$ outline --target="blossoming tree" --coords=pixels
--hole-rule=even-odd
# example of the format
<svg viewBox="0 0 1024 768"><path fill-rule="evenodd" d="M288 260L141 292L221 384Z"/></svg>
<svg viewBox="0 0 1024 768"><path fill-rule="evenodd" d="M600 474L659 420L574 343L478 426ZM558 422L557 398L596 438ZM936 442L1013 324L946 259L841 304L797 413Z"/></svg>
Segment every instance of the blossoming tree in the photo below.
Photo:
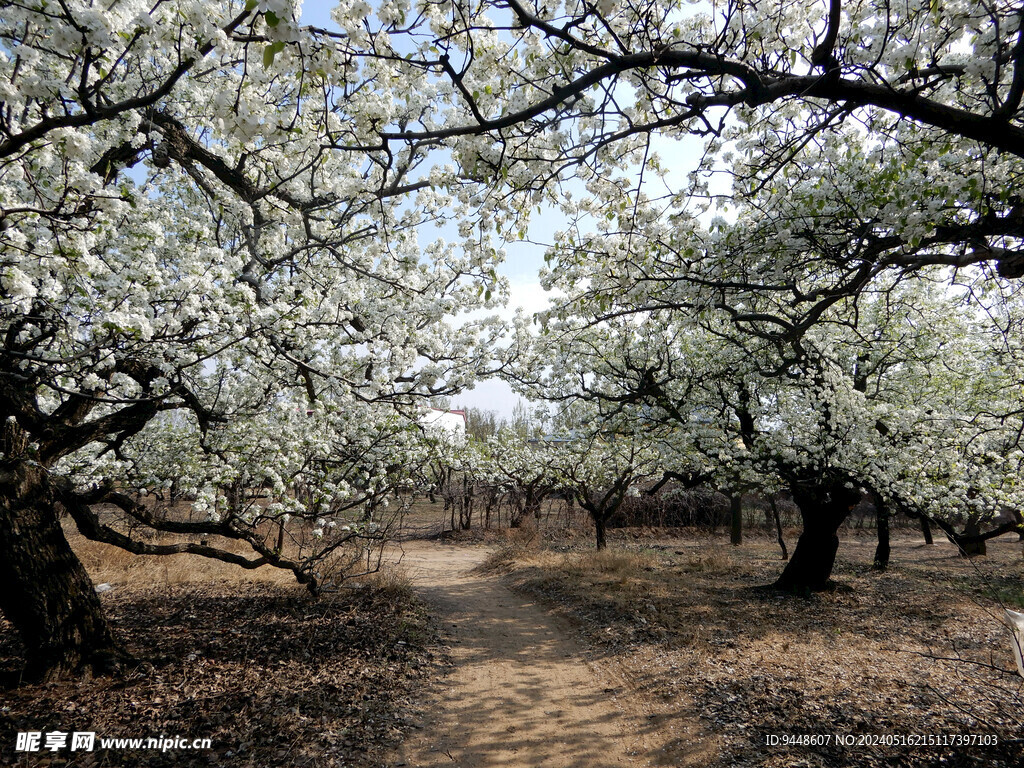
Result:
<svg viewBox="0 0 1024 768"><path fill-rule="evenodd" d="M423 150L414 144L393 152L375 134L381 120L412 121L420 116L418 83L375 60L361 66L338 46L297 26L293 4L282 2L71 2L7 4L0 11L0 459L0 607L24 639L30 678L115 667L125 656L109 629L89 580L64 538L58 515L66 510L85 536L145 554L192 552L251 567L271 562L316 588L327 554L371 529L339 525L336 515L377 498L399 480L410 453L411 422L401 414L417 397L457 392L484 364L492 329L488 321L448 322L457 312L482 307L500 295L486 238L463 248L418 243L415 226L459 213L435 172L422 170ZM139 494L176 483L192 501L185 510L159 512ZM141 526L164 534L156 541L132 536Z"/></svg>
<svg viewBox="0 0 1024 768"><path fill-rule="evenodd" d="M448 106L411 122L381 125L380 136L395 148L432 140L446 146L470 179L500 181L495 199L505 202L513 189L518 210L559 194L558 182L580 180L566 191L607 198L604 187L655 181L660 166L672 170L656 152L678 139L704 155L689 180L672 183L664 207L691 211L721 196L754 200L763 210L790 209L793 189L799 206L815 205L814 216L833 222L821 256L839 271L831 291L849 295L879 270L934 264L986 264L1008 278L1024 274L1019 245L1024 234L1024 205L1018 192L1024 148L1024 32L1019 5L1009 0L889 3L878 0L808 0L792 3L734 1L723 5L642 0L587 2L434 2L417 5L400 0L382 5L380 21L351 11L356 3L342 2L337 15L351 44L372 39L375 54L444 87L436 93ZM773 236L794 255L811 243L802 228L781 225ZM519 224L489 210L483 217L488 224ZM714 183L713 175L728 175L732 186ZM844 227L852 211L857 229Z"/></svg>
<svg viewBox="0 0 1024 768"><path fill-rule="evenodd" d="M595 408L594 430L609 429L624 418L672 429L666 432L662 466L683 480L698 478L733 491L790 492L800 510L805 529L778 585L798 592L826 587L838 547L837 530L866 489L892 508L934 520L951 533L981 526L990 536L1007 528L991 524L1003 509L1020 509L1024 496L1019 481L1022 454L1020 413L1021 341L1013 319L1019 312L1019 290L999 291L983 275L962 276L959 295L951 295L949 276L936 268L911 280L878 280L854 299L834 302L802 334L779 333L789 322L773 310L774 297L739 287L715 293L714 303L702 303L702 291L684 288L674 267L659 276L657 259L637 260L636 252L652 253L633 232L625 249L626 235L604 233L587 238L586 260L566 249L555 254L547 280L565 296L540 317L540 328L520 323L518 345L510 351L521 368L516 380L523 392L561 402L585 401ZM631 294L620 287L636 274L644 289Z"/></svg>
<svg viewBox="0 0 1024 768"><path fill-rule="evenodd" d="M162 415L178 414L197 461L232 464L220 436L243 420L276 434L266 411L283 403L318 403L343 443L352 412L380 425L386 435L392 407L419 395L449 394L482 369L493 330L484 321L454 329L445 319L455 312L488 305L502 297L495 277L496 238L524 233L529 210L548 199L580 224L553 259L565 273L581 275L581 302L591 295L616 312L645 294L648 269L662 272L646 310L678 318L711 315L731 344L774 350L776 372L804 364L802 381L838 391L830 349L792 360L793 345L887 274L934 265L981 266L991 281L1021 276L1024 34L1019 3L731 2L722 9L665 2L339 2L331 31L300 27L287 0L9 4L0 9L0 567L11 585L0 604L31 648L33 671L45 675L85 666L103 667L119 654L55 517L60 507L96 536L111 536L102 519L87 517L100 502L142 516L120 497L140 441ZM622 297L587 294L588 238L601 221L618 249L607 270ZM655 138L698 140L706 159L683 181L655 153ZM277 560L239 514L202 524L257 546L258 559ZM740 201L748 232L730 224L730 212L708 229L696 223L721 194ZM451 218L463 246L419 245L415 228ZM198 494L212 512L219 506L213 485ZM364 481L327 480L341 490L370 488ZM708 177L725 173L732 184L723 190Z"/></svg>
<svg viewBox="0 0 1024 768"><path fill-rule="evenodd" d="M681 424L691 418L678 399L655 393L690 381L685 360L670 347L697 325L711 342L728 341L730 366L712 364L700 375L720 401L695 407L729 415L747 452L757 423L743 403L788 403L787 418L848 414L853 402L872 404L851 366L834 358L833 340L815 337L823 323L854 329L862 295L917 274L949 284L948 310L975 315L985 303L959 300L989 280L998 292L1023 274L1024 202L1020 197L1024 36L1019 5L1008 2L892 3L873 2L734 3L691 7L661 2L529 3L435 3L405 21L424 41L404 52L407 65L449 86L450 107L441 122L385 127L380 135L395 147L426 140L445 144L472 180L492 182L491 197L523 211L548 199L573 223L553 239L551 284L567 293L560 310L581 328L609 328L617 317L655 317L652 337L666 342L655 366L607 365L636 388L611 396L675 407ZM842 461L817 464L784 452L787 484L805 500L820 558L795 557L789 574L808 568L794 585L820 586L831 569L835 521L843 518L863 473L850 470L859 441L833 443L842 430L814 419L818 432L802 431L816 453L832 457L845 444ZM987 407L979 398L944 420L950 466L979 446L968 427ZM683 180L664 158L672 140L702 152L702 158ZM605 397L592 368L570 365L579 394ZM562 329L576 359L601 350L600 343ZM1012 416L1019 408L993 383L992 413ZM516 234L522 220L489 212L480 221ZM887 437L878 430L861 434L870 445ZM534 363L559 366L556 352ZM935 426L924 407L913 419ZM981 493L971 482L961 501ZM367 31L362 21L346 32ZM901 435L927 433L924 425ZM1012 440L998 449L1015 452Z"/></svg>
<svg viewBox="0 0 1024 768"><path fill-rule="evenodd" d="M552 456L552 463L559 486L567 491L588 515L595 526L595 547L599 550L607 548L607 525L630 493L639 493L644 483L658 479L663 472L658 431L643 419L620 419L607 422L593 421L589 432L575 430Z"/></svg>

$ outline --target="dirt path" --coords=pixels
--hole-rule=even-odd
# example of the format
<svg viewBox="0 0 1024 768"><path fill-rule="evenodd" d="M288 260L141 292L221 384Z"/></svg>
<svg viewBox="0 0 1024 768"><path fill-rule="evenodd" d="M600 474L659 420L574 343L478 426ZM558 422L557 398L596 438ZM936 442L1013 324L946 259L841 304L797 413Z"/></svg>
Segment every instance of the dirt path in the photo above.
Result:
<svg viewBox="0 0 1024 768"><path fill-rule="evenodd" d="M592 658L573 640L559 620L527 599L511 592L495 577L471 572L488 554L487 548L443 545L430 542L406 542L402 563L421 596L435 608L454 662L451 672L438 682L424 707L422 726L402 746L394 764L414 767L455 766L462 768L521 767L528 768L596 768L663 764L666 754L660 747L669 740L678 742L680 736L645 708L611 660Z"/></svg>

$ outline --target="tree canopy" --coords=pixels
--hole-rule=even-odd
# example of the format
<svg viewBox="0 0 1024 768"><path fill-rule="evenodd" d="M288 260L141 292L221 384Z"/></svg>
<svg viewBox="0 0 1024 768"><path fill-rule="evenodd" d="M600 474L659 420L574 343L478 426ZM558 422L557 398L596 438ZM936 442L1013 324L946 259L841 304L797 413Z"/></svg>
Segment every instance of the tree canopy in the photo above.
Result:
<svg viewBox="0 0 1024 768"><path fill-rule="evenodd" d="M331 30L303 26L287 0L6 4L0 11L0 451L0 569L11 588L0 605L25 638L39 675L106 664L119 655L83 571L63 540L57 513L67 510L85 535L145 553L195 552L250 566L275 562L315 587L323 558L353 536L373 535L372 520L337 526L339 512L358 516L430 457L419 452L414 407L419 400L456 393L481 373L500 371L531 392L596 406L598 433L621 417L670 427L672 471L740 487L755 480L789 486L822 545L857 487L870 487L894 504L943 519L1018 504L1020 361L1016 279L1023 276L1024 10L1008 1L768 3L566 2L339 2ZM510 347L500 346L501 324L468 312L495 309L506 291L495 269L539 205L559 210L566 227L551 238L545 284L561 293L536 332L520 321ZM158 511L139 494L185 489L188 509ZM302 557L281 536L292 517L303 523ZM130 537L140 523L172 538L154 545ZM679 174L679 149L697 150L699 160Z"/></svg>
<svg viewBox="0 0 1024 768"><path fill-rule="evenodd" d="M351 538L377 538L361 520L361 507L393 487L415 462L415 401L457 391L488 365L493 322L454 316L488 304L498 290L491 249L420 243L416 229L452 212L452 199L415 174L423 154L413 146L399 153L365 147L384 99L335 47L298 28L291 7L235 3L85 3L6 5L0 13L0 58L5 61L0 112L0 380L4 573L4 611L25 637L34 673L50 674L116 657L88 582L61 535L56 512L66 509L86 536L148 554L191 552L245 565L278 564L316 589L322 580L325 559ZM159 510L136 493L172 490L187 508ZM133 534L148 527L165 534L157 543ZM294 541L283 533L289 517L301 523ZM336 515L350 509L354 524L337 526Z"/></svg>

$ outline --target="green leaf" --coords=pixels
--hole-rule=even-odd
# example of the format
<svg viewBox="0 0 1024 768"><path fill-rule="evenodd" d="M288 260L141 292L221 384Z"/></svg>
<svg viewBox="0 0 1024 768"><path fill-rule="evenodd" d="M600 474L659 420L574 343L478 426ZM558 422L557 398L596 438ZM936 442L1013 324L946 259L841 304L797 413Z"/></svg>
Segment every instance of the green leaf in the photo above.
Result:
<svg viewBox="0 0 1024 768"><path fill-rule="evenodd" d="M273 11L268 11L265 15L266 22L269 27L275 27L279 24L280 20L278 16Z"/></svg>
<svg viewBox="0 0 1024 768"><path fill-rule="evenodd" d="M246 11L251 11L255 9L258 5L258 0L247 0L245 8Z"/></svg>
<svg viewBox="0 0 1024 768"><path fill-rule="evenodd" d="M265 46L263 57L263 64L265 68L269 68L273 63L277 54L281 52L285 47L285 43L281 40Z"/></svg>

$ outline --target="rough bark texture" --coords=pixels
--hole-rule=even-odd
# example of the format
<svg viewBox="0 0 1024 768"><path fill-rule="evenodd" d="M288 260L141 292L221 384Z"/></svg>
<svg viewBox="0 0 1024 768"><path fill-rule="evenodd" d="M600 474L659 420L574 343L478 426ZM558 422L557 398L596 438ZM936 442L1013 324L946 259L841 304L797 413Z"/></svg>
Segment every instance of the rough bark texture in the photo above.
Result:
<svg viewBox="0 0 1024 768"><path fill-rule="evenodd" d="M595 525L596 535L596 548L601 551L607 547L606 534L606 520L604 516L592 512L591 515Z"/></svg>
<svg viewBox="0 0 1024 768"><path fill-rule="evenodd" d="M887 569L889 563L891 550L890 543L890 516L888 511L880 501L876 509L877 531L877 544L873 562L873 568L879 571L883 571Z"/></svg>
<svg viewBox="0 0 1024 768"><path fill-rule="evenodd" d="M45 469L27 460L6 462L0 469L0 609L18 632L25 648L26 664L24 680L51 680L70 674L103 674L115 671L127 657L114 639L91 581L65 538L55 507Z"/></svg>
<svg viewBox="0 0 1024 768"><path fill-rule="evenodd" d="M837 533L838 529L861 496L855 489L847 488L839 481L827 484L797 483L792 484L793 499L800 510L803 523L803 530L789 562L774 586L780 589L800 593L827 590L839 543Z"/></svg>

